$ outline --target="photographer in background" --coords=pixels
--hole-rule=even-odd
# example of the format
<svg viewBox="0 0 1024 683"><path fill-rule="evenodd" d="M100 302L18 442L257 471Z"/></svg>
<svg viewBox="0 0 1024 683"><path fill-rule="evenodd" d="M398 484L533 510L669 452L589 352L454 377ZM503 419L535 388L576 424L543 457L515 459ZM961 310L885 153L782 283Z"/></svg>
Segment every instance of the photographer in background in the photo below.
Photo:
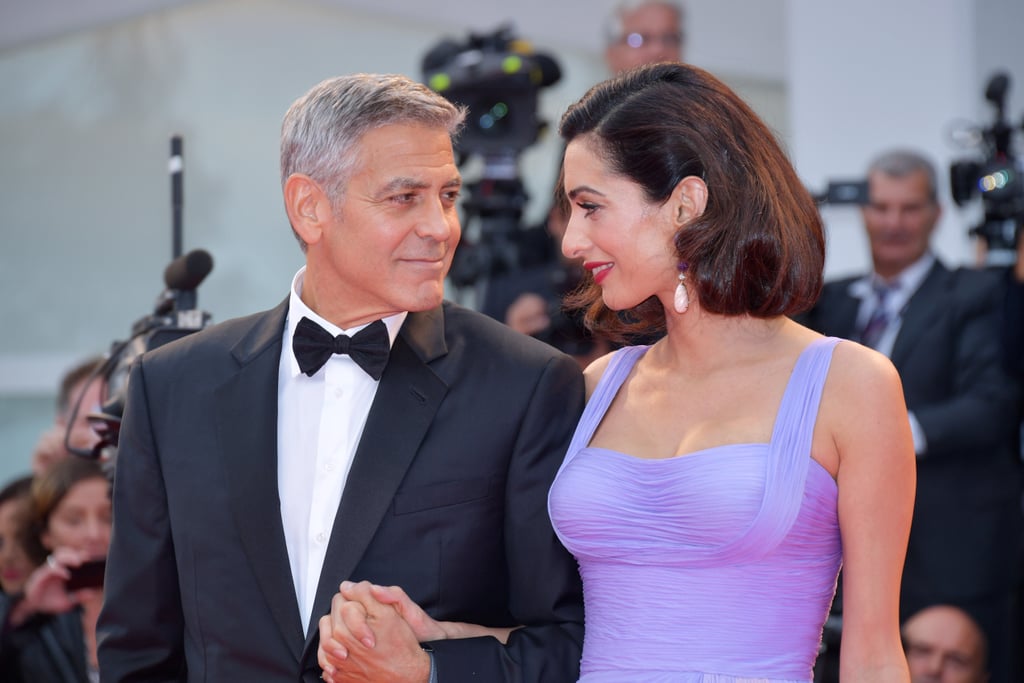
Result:
<svg viewBox="0 0 1024 683"><path fill-rule="evenodd" d="M92 356L81 361L67 370L61 378L57 401L57 410L53 426L41 435L32 453L31 468L34 474L39 475L55 463L70 456L69 447L90 450L101 440L86 417L89 413L99 410L105 388L105 380L95 376L105 361L101 356Z"/></svg>
<svg viewBox="0 0 1024 683"><path fill-rule="evenodd" d="M1001 282L995 271L946 268L934 254L929 243L941 213L933 164L916 152L899 150L883 153L869 166L867 203L862 210L874 268L871 273L826 284L818 302L805 321L823 334L856 340L889 356L901 376L917 458L917 494L901 590L901 616L905 617L930 604L947 603L963 608L979 622L990 641L992 681L1017 681L1011 659L1019 644L1017 609L1022 533L1021 502L1021 466L1017 445L1019 387L1003 368L1001 342Z"/></svg>
<svg viewBox="0 0 1024 683"><path fill-rule="evenodd" d="M518 269L493 278L482 307L484 313L504 322L515 330L538 338L573 356L583 367L614 348L610 341L596 337L582 325L582 312L569 313L562 309L562 298L579 286L584 274L580 264L566 259L561 252L561 242L568 216L567 209L560 200L560 180L553 191L552 205L544 221L523 231L523 243L532 246L529 259ZM670 0L628 0L618 4L604 23L605 61L609 71L614 75L637 66L664 61L683 61L684 37L684 6Z"/></svg>
<svg viewBox="0 0 1024 683"><path fill-rule="evenodd" d="M683 61L683 52L685 44L684 11L680 3L669 0L628 0L617 5L605 23L605 60L610 72L614 75L634 67L665 61Z"/></svg>

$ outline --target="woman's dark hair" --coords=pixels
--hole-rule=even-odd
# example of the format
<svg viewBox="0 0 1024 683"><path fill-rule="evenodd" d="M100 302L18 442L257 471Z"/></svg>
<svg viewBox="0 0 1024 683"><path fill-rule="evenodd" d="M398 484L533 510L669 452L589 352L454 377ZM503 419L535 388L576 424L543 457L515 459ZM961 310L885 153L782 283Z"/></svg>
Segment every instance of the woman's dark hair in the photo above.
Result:
<svg viewBox="0 0 1024 683"><path fill-rule="evenodd" d="M584 135L612 171L638 184L652 203L666 202L679 182L689 176L700 176L709 188L706 210L677 233L674 241L679 261L687 264L687 284L704 310L721 314L767 317L797 314L815 303L823 284L824 233L817 207L768 127L741 98L710 73L688 64L665 63L639 67L594 86L562 116L560 132L567 143ZM604 306L599 286L590 281L567 302L572 307L585 308L588 327L620 341L664 327L664 309L653 297L627 312L614 312Z"/></svg>
<svg viewBox="0 0 1024 683"><path fill-rule="evenodd" d="M26 523L22 540L23 544L31 559L39 565L43 562L49 552L42 543L42 537L49 524L52 514L74 485L82 481L95 478L108 479L100 463L71 455L53 464L44 472L36 476L32 483Z"/></svg>

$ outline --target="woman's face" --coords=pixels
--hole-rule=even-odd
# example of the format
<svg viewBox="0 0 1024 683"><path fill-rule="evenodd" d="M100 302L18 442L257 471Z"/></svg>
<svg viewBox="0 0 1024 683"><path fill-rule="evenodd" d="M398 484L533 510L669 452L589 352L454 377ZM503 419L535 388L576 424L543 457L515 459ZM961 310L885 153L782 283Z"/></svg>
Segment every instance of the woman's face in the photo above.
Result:
<svg viewBox="0 0 1024 683"><path fill-rule="evenodd" d="M672 219L673 201L660 205L649 202L640 186L626 178L612 173L584 136L568 143L564 163L565 190L571 205L571 213L562 244L563 255L571 259L582 259L584 267L601 287L604 304L615 311L634 307L655 294L670 306L678 275L673 237L678 226Z"/></svg>
<svg viewBox="0 0 1024 683"><path fill-rule="evenodd" d="M109 547L111 528L111 504L108 493L109 485L104 477L94 477L76 482L56 507L51 515L42 539L43 544L51 551L59 547L69 547L87 554L92 560L105 558Z"/></svg>
<svg viewBox="0 0 1024 683"><path fill-rule="evenodd" d="M0 588L6 594L10 595L22 589L25 581L34 568L18 537L18 518L23 501L19 499L13 499L0 504Z"/></svg>

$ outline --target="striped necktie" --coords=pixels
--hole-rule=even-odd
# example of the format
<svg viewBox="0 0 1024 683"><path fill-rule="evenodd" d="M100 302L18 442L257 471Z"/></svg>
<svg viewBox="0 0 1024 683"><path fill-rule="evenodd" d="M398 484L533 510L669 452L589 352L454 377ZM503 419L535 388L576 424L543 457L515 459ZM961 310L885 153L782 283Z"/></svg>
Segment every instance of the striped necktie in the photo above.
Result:
<svg viewBox="0 0 1024 683"><path fill-rule="evenodd" d="M860 339L861 343L872 348L876 348L890 322L889 308L886 304L889 296L898 286L897 284L889 284L881 282L873 284L873 290L875 294L875 305L870 317L860 333Z"/></svg>

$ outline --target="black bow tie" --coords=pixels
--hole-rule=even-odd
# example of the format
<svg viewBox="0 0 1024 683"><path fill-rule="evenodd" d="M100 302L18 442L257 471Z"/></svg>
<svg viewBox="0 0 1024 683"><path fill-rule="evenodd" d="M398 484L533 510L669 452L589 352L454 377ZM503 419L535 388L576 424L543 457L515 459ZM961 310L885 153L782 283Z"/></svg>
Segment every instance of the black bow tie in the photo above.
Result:
<svg viewBox="0 0 1024 683"><path fill-rule="evenodd" d="M341 334L335 337L312 320L303 317L296 327L293 339L293 351L301 371L311 377L322 367L333 354L347 354L369 375L375 380L379 380L387 363L390 350L389 336L386 325L379 320L370 324L351 337Z"/></svg>

